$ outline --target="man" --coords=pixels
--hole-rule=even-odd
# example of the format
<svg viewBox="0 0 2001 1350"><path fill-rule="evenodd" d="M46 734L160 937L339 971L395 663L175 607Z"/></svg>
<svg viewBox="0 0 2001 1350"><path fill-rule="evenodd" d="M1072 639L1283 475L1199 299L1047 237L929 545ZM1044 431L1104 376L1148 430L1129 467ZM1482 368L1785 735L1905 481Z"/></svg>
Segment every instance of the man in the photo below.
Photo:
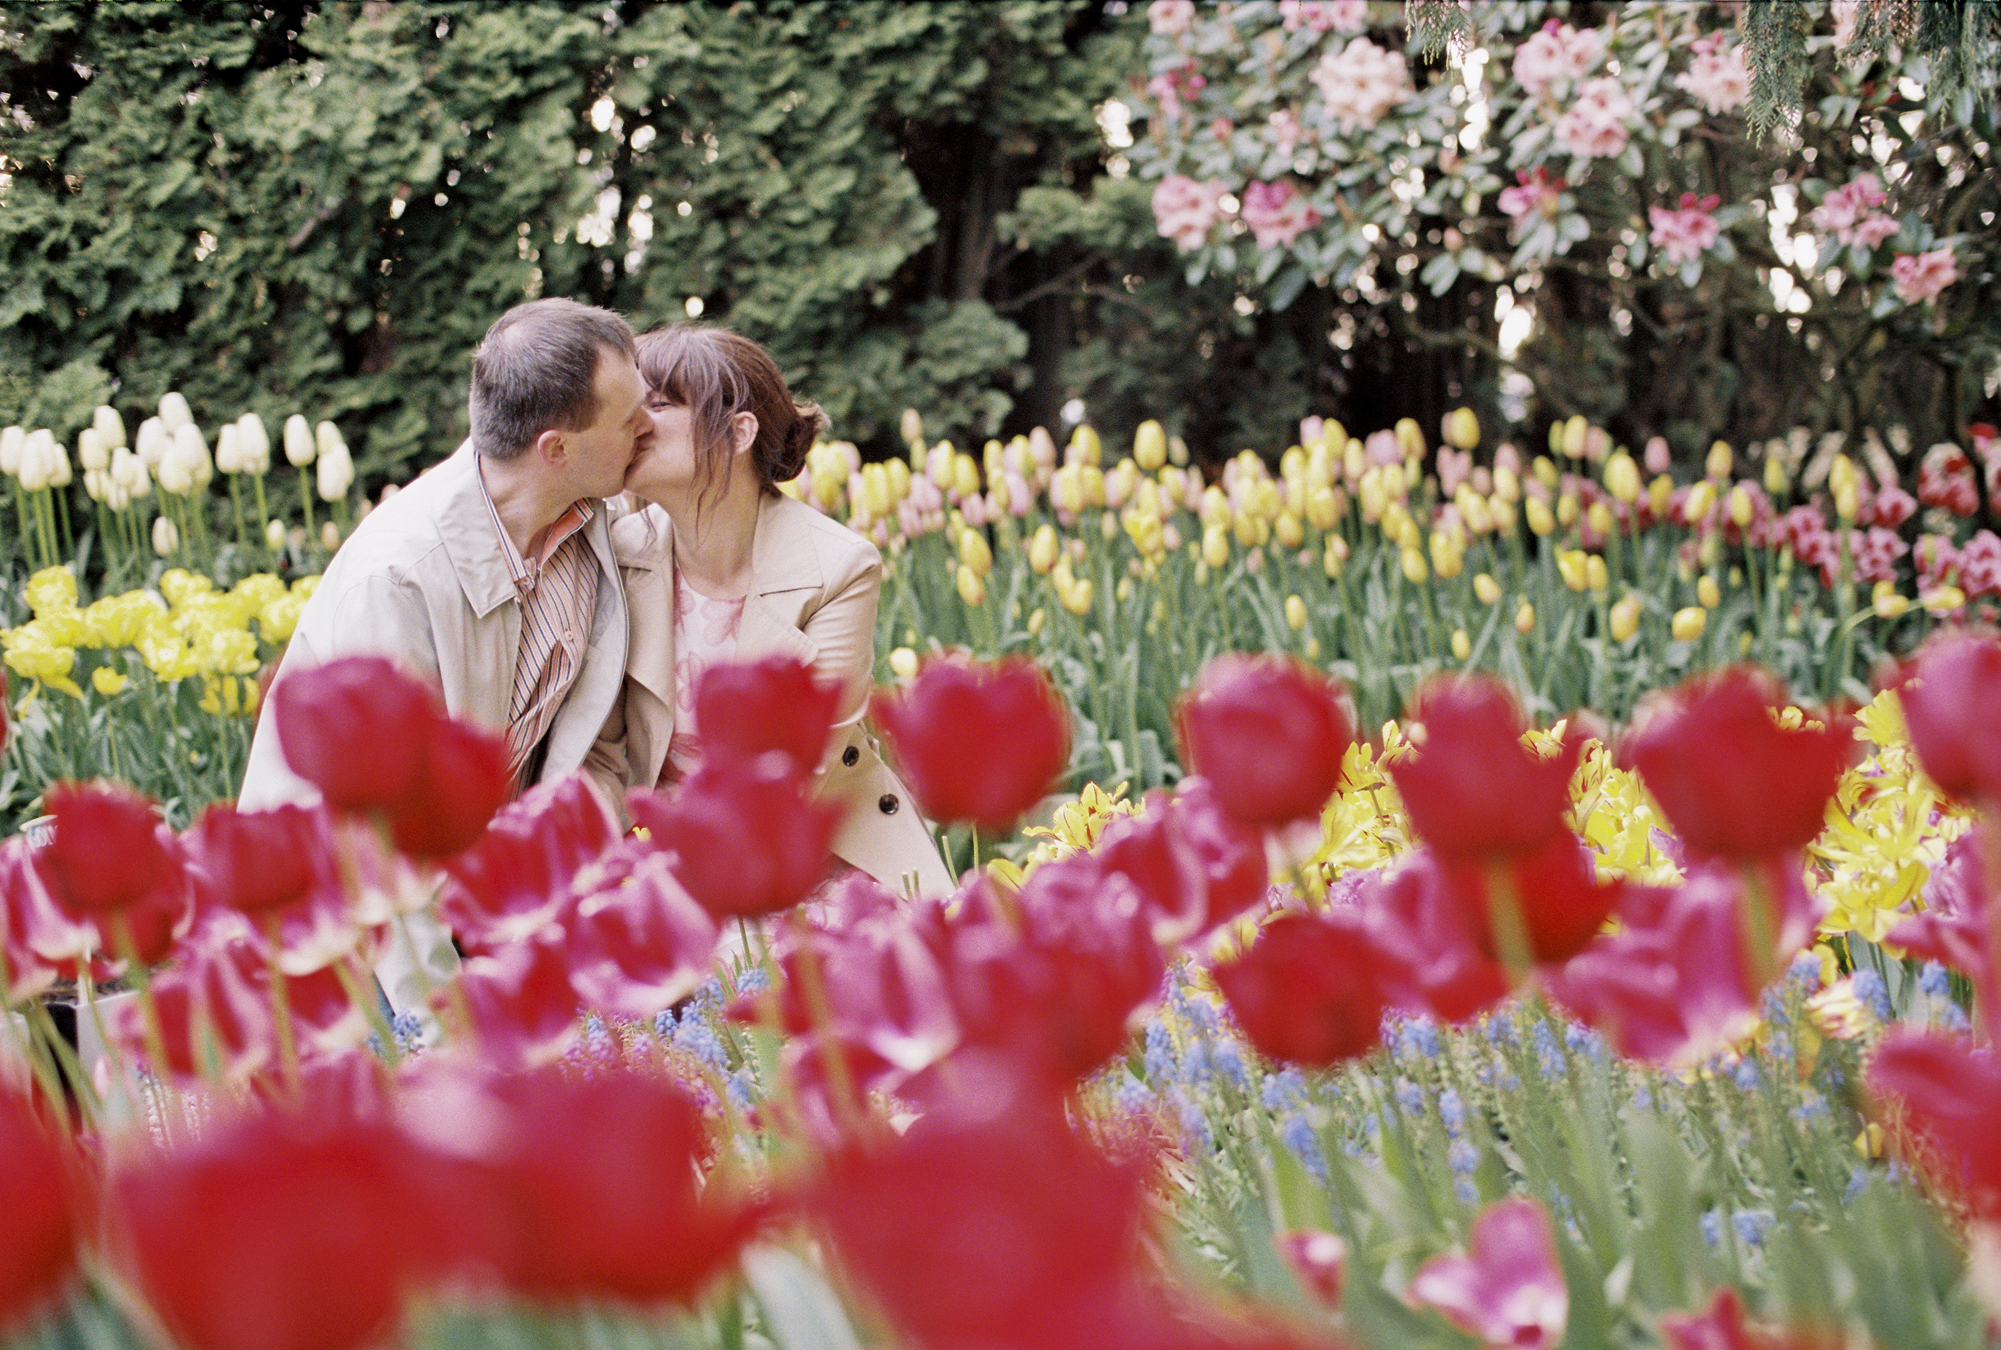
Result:
<svg viewBox="0 0 2001 1350"><path fill-rule="evenodd" d="M610 547L604 498L617 493L639 440L649 429L630 325L613 313L561 298L516 306L492 326L474 355L469 404L471 434L455 453L368 514L333 559L301 617L274 680L340 655L380 654L435 682L450 713L506 735L518 789L583 767L621 686L628 636L626 601ZM376 971L393 1008L415 1011L458 964L448 933L429 911L410 916ZM287 767L272 716L260 718L238 804L249 809L314 798L317 791ZM624 765L595 765L601 777L623 782Z"/></svg>

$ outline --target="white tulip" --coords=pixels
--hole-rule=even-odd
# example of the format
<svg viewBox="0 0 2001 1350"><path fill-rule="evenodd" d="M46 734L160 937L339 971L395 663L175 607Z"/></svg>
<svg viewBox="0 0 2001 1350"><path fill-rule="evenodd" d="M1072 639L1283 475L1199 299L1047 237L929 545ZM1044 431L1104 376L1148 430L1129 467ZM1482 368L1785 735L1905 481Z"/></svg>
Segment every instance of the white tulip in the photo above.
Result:
<svg viewBox="0 0 2001 1350"><path fill-rule="evenodd" d="M152 542L155 552L163 558L171 555L179 548L179 538L177 526L169 517L162 515L155 519L152 530Z"/></svg>
<svg viewBox="0 0 2001 1350"><path fill-rule="evenodd" d="M341 541L339 529L334 521L328 520L321 524L321 545L326 552L332 553L338 550Z"/></svg>
<svg viewBox="0 0 2001 1350"><path fill-rule="evenodd" d="M108 405L101 405L95 410L93 426L107 452L127 444L125 428L122 419L115 409Z"/></svg>
<svg viewBox="0 0 2001 1350"><path fill-rule="evenodd" d="M354 479L353 463L345 445L335 438L330 446L322 441L317 467L317 492L323 501L332 502L344 500Z"/></svg>
<svg viewBox="0 0 2001 1350"><path fill-rule="evenodd" d="M66 488L73 480L72 466L66 448L60 442L56 441L51 433L46 453L49 472L49 486L53 489Z"/></svg>
<svg viewBox="0 0 2001 1350"><path fill-rule="evenodd" d="M213 475L213 466L206 441L198 427L190 421L182 425L173 432L173 445L171 451L160 467L162 487L168 490L185 493L205 486ZM167 462L178 460L180 474L184 472L186 487L168 489ZM181 481L178 473L175 481Z"/></svg>
<svg viewBox="0 0 2001 1350"><path fill-rule="evenodd" d="M78 435L77 456L79 465L87 472L104 470L108 467L110 453L97 426L85 427Z"/></svg>
<svg viewBox="0 0 2001 1350"><path fill-rule="evenodd" d="M304 467L312 463L316 457L317 449L311 426L303 415L293 414L287 418L283 428L282 437L285 456L288 462L295 467Z"/></svg>
<svg viewBox="0 0 2001 1350"><path fill-rule="evenodd" d="M240 429L236 423L225 423L218 431L214 460L216 470L222 473L233 475L241 472L240 449Z"/></svg>
<svg viewBox="0 0 2001 1350"><path fill-rule="evenodd" d="M286 542L286 528L284 522L276 519L270 519L265 529L265 536L268 547L274 552L284 549Z"/></svg>
<svg viewBox="0 0 2001 1350"><path fill-rule="evenodd" d="M87 495L91 500L102 503L107 498L111 485L108 470L86 467L82 475L84 487Z"/></svg>
<svg viewBox="0 0 2001 1350"><path fill-rule="evenodd" d="M53 464L55 444L52 432L43 427L26 434L20 451L19 475L21 486L28 491L39 491L49 486L54 472Z"/></svg>
<svg viewBox="0 0 2001 1350"><path fill-rule="evenodd" d="M271 443L261 418L254 412L246 412L238 419L239 435L238 457L242 472L262 474L268 471L270 465Z"/></svg>
<svg viewBox="0 0 2001 1350"><path fill-rule="evenodd" d="M149 495L151 488L151 476L145 461L135 452L121 447L113 451L109 473L111 480L124 494L127 500Z"/></svg>
<svg viewBox="0 0 2001 1350"><path fill-rule="evenodd" d="M135 440L135 451L148 468L157 471L171 444L172 436L160 418L150 417L141 422Z"/></svg>
<svg viewBox="0 0 2001 1350"><path fill-rule="evenodd" d="M330 421L322 421L315 427L315 436L318 452L322 457L336 447L345 452L346 448L344 439L335 424Z"/></svg>
<svg viewBox="0 0 2001 1350"><path fill-rule="evenodd" d="M189 406L184 396L177 391L170 391L161 397L159 405L159 416L168 431L175 432L182 426L192 424L193 420Z"/></svg>
<svg viewBox="0 0 2001 1350"><path fill-rule="evenodd" d="M130 507L131 495L123 484L106 474L106 485L105 504L114 511L122 511Z"/></svg>
<svg viewBox="0 0 2001 1350"><path fill-rule="evenodd" d="M11 476L19 476L21 456L26 433L21 426L9 426L0 431L0 471Z"/></svg>

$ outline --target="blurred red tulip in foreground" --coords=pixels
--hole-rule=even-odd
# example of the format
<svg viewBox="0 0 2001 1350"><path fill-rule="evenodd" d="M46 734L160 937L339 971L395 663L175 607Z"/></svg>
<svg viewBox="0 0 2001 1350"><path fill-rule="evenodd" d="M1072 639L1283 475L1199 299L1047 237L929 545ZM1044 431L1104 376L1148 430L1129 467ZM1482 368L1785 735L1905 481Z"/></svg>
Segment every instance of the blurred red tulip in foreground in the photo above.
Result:
<svg viewBox="0 0 2001 1350"><path fill-rule="evenodd" d="M1316 817L1340 783L1344 755L1355 735L1341 689L1328 676L1289 657L1228 655L1211 660L1177 709L1176 722L1185 761L1211 782L1224 812L1250 826L1277 826Z"/></svg>
<svg viewBox="0 0 2001 1350"><path fill-rule="evenodd" d="M1068 713L1045 673L1032 661L1019 657L988 664L941 656L927 661L909 686L876 694L872 711L925 814L940 823L968 821L984 831L1004 831L1041 799L1067 765L1069 748Z"/></svg>
<svg viewBox="0 0 2001 1350"><path fill-rule="evenodd" d="M49 1131L50 1124L9 1088L0 1087L0 1335L19 1329L34 1315L55 1302L75 1266L79 1223L69 1182L69 1161Z"/></svg>
<svg viewBox="0 0 2001 1350"><path fill-rule="evenodd" d="M1408 1292L1412 1301L1437 1308L1453 1324L1491 1346L1549 1348L1561 1341L1569 1312L1568 1293L1548 1217L1539 1203L1526 1197L1510 1197L1487 1206L1474 1221L1466 1255L1440 1255L1425 1262L1414 1275Z"/></svg>
<svg viewBox="0 0 2001 1350"><path fill-rule="evenodd" d="M1412 702L1411 717L1423 730L1414 755L1392 759L1387 767L1419 836L1441 854L1456 860L1536 853L1564 829L1564 816L1572 807L1569 784L1581 751L1581 740L1569 738L1555 756L1544 758L1522 742L1528 723L1511 689L1492 676L1470 675L1437 679L1425 686Z"/></svg>
<svg viewBox="0 0 2001 1350"><path fill-rule="evenodd" d="M1946 631L1925 644L1895 684L1911 741L1927 774L1947 792L1960 798L1980 798L2001 806L2001 637Z"/></svg>
<svg viewBox="0 0 2001 1350"><path fill-rule="evenodd" d="M695 692L695 716L705 760L718 758L746 763L773 749L783 753L799 774L811 774L818 768L843 691L837 686L819 684L811 667L790 656L773 656L757 662L720 663L705 670Z"/></svg>

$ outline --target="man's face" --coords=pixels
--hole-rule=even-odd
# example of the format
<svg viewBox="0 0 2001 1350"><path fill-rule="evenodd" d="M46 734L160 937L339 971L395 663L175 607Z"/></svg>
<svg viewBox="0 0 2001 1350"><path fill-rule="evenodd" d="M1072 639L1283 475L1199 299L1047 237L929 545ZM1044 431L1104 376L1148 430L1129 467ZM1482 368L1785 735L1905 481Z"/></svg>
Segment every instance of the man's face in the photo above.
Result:
<svg viewBox="0 0 2001 1350"><path fill-rule="evenodd" d="M651 424L643 405L644 385L631 358L607 348L601 351L595 372L594 387L599 411L596 420L582 430L563 433L569 451L567 467L573 489L577 497L605 497L622 491L625 472L632 459L640 437L650 431Z"/></svg>

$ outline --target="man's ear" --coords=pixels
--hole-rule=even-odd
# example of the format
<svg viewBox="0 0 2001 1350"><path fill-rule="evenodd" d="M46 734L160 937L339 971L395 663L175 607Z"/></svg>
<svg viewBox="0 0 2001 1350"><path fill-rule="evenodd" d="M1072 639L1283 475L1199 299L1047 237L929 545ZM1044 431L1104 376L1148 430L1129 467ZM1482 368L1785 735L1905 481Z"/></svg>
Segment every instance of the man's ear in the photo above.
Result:
<svg viewBox="0 0 2001 1350"><path fill-rule="evenodd" d="M758 419L754 413L746 410L732 415L730 426L732 451L739 454L748 450L755 440L759 425Z"/></svg>
<svg viewBox="0 0 2001 1350"><path fill-rule="evenodd" d="M565 466L569 457L569 446L562 430L555 428L543 430L531 445L530 452L541 463L551 468L559 469Z"/></svg>

